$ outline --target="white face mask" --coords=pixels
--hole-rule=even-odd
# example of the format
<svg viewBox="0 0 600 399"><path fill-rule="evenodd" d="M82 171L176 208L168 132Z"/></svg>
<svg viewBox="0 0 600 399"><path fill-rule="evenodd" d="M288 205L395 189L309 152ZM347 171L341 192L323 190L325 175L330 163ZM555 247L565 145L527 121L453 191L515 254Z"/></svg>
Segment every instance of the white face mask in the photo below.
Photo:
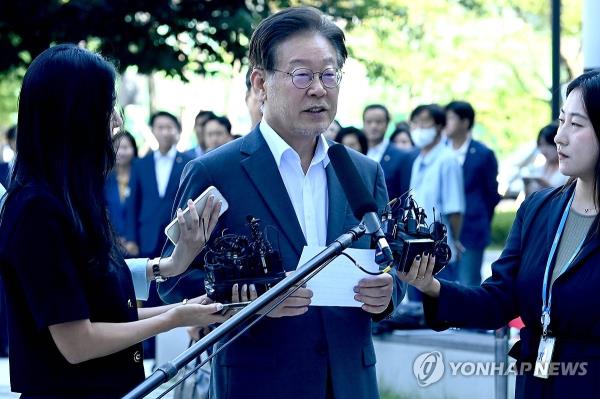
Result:
<svg viewBox="0 0 600 399"><path fill-rule="evenodd" d="M411 135L414 142L417 147L422 148L427 146L431 144L435 140L437 133L435 126L430 128L415 128L411 130Z"/></svg>

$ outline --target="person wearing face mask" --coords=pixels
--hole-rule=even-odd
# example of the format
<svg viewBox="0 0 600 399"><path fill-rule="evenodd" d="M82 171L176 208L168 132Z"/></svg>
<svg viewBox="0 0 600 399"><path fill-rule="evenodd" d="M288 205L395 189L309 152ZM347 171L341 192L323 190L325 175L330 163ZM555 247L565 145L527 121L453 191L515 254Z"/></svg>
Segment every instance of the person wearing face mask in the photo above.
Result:
<svg viewBox="0 0 600 399"><path fill-rule="evenodd" d="M441 220L448 228L448 243L452 251L451 263L441 272L451 280L455 279L455 267L464 249L459 239L465 208L465 198L462 169L454 152L441 141L442 131L446 124L446 115L444 109L436 104L420 105L413 110L410 116L411 134L416 146L421 149L413 164L410 182L413 197L420 207L424 208L430 224L434 219ZM415 290L409 290L409 299L420 300L420 294Z"/></svg>
<svg viewBox="0 0 600 399"><path fill-rule="evenodd" d="M423 301L427 325L438 331L451 327L494 329L504 326L516 316L520 316L526 326L520 331L520 339L508 352L516 361L515 399L545 399L598 397L600 393L598 378L600 374L600 297L597 292L600 281L600 227L598 213L600 206L600 176L599 151L600 125L600 71L590 71L578 77L568 85L566 99L560 111L558 132L554 140L557 147L560 173L571 177L565 186L545 189L534 193L520 206L500 258L492 264L492 275L478 287L468 287L431 276L434 260L426 255L414 261L408 273L399 273L399 277L425 294Z"/></svg>

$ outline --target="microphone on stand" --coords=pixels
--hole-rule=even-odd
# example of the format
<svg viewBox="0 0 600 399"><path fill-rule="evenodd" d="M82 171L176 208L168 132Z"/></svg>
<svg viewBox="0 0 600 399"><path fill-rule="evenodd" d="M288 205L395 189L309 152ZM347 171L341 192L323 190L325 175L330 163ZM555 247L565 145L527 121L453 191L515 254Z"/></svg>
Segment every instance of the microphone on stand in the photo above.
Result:
<svg viewBox="0 0 600 399"><path fill-rule="evenodd" d="M335 144L329 147L328 154L330 160L350 206L355 217L363 223L366 229L366 233L371 235L376 238L377 248L375 261L379 264L387 266L394 260L392 252L381 226L377 205L372 195L365 186L358 172L345 147L340 144Z"/></svg>

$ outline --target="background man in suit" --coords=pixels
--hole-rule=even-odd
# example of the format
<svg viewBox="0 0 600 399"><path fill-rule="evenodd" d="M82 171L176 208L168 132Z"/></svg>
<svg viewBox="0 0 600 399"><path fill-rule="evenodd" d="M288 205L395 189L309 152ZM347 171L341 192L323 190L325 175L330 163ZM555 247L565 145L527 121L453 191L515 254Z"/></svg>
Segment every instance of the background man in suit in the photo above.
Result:
<svg viewBox="0 0 600 399"><path fill-rule="evenodd" d="M137 256L151 258L160 256L162 247L164 243L164 229L171 219L171 212L180 178L184 167L192 158L177 151L176 146L180 138L181 128L179 120L173 115L167 112L161 111L152 115L150 119L151 129L159 144L158 150L149 152L146 156L135 160L132 164L130 179L130 196L127 208L126 238L128 242L128 251L137 251ZM156 306L161 304L153 282L145 306ZM144 343L144 358L154 358L154 337Z"/></svg>
<svg viewBox="0 0 600 399"><path fill-rule="evenodd" d="M207 152L212 150L234 139L231 133L231 124L228 118L224 116L210 116L205 122L203 126L205 146L205 151Z"/></svg>
<svg viewBox="0 0 600 399"><path fill-rule="evenodd" d="M186 156L187 156L193 159L200 156L204 154L206 150L204 140L204 124L209 118L217 116L211 111L200 110L195 118L194 128L194 132L196 136L197 142L197 146L185 152Z"/></svg>
<svg viewBox="0 0 600 399"><path fill-rule="evenodd" d="M459 162L462 166L466 205L460 238L464 251L458 265L458 280L465 285L479 285L481 281L481 266L485 247L490 243L491 225L494 209L500 199L497 180L498 166L496 158L492 150L480 142L472 139L471 132L475 119L475 112L470 103L462 101L454 101L445 106L447 123L445 129L445 133L448 139L448 144L454 151Z"/></svg>
<svg viewBox="0 0 600 399"><path fill-rule="evenodd" d="M363 130L367 138L369 147L367 154L368 157L381 164L384 174L387 188L390 199L398 197L405 193L409 189L410 185L411 167L418 152L411 154L397 149L385 136L390 120L390 115L388 109L384 106L380 104L367 105L363 112Z"/></svg>
<svg viewBox="0 0 600 399"><path fill-rule="evenodd" d="M295 271L304 245L326 245L356 223L327 154L329 143L322 135L335 117L341 77L341 69L347 56L343 32L325 16L314 8L288 8L262 20L253 35L250 43L251 81L263 105L263 120L250 134L216 149L193 161L186 167L175 205L183 208L187 199L194 198L211 184L217 187L231 205L219 220L216 230L247 235L246 215L260 218L263 226L273 226L279 234L269 233L273 244L280 250L286 271ZM384 274L362 279L355 288L355 298L363 303L362 308L330 307L309 307L312 291L302 287L267 317L219 354L213 364L211 392L213 398L378 398L375 370L375 356L370 332L372 319L381 319L399 302L404 290L398 279ZM163 300L174 302L201 292L203 272L197 269L158 285ZM387 197L381 166L351 149L349 154L357 166L361 177L381 208L385 206ZM370 248L370 237L364 237L355 245L360 248ZM164 253L172 251L170 244Z"/></svg>
<svg viewBox="0 0 600 399"><path fill-rule="evenodd" d="M164 239L163 229L171 220L171 210L175 197L180 178L184 167L191 158L177 151L176 146L180 138L181 126L179 120L173 115L167 112L162 111L151 115L150 122L152 131L158 142L159 148L134 162L131 173L130 182L131 194L129 218L127 238L137 244L139 251L139 256L152 258L160 255Z"/></svg>
<svg viewBox="0 0 600 399"><path fill-rule="evenodd" d="M414 200L425 210L428 224L434 220L434 209L436 220L441 220L447 227L447 240L452 252L450 263L440 272L441 276L449 280L456 280L456 267L464 249L460 241L460 234L465 207L464 188L462 170L453 151L442 142L442 132L446 124L446 117L444 109L436 104L424 104L416 107L410 114L411 134L416 146L420 148L420 153L413 163L410 184ZM417 301L421 300L421 293L417 290L409 287L409 299Z"/></svg>

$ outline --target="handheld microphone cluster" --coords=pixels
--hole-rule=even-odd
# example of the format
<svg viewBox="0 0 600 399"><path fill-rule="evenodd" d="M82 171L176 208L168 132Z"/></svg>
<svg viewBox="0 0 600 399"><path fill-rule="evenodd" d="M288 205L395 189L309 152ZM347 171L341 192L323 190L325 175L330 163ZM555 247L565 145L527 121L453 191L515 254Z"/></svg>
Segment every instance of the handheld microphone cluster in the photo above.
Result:
<svg viewBox="0 0 600 399"><path fill-rule="evenodd" d="M345 147L340 144L335 144L329 147L328 154L330 160L350 206L355 217L363 223L366 229L367 234L371 234L375 238L377 245L376 257L375 261L380 265L387 266L394 260L392 252L381 227L377 205L372 195L365 186L358 172Z"/></svg>

